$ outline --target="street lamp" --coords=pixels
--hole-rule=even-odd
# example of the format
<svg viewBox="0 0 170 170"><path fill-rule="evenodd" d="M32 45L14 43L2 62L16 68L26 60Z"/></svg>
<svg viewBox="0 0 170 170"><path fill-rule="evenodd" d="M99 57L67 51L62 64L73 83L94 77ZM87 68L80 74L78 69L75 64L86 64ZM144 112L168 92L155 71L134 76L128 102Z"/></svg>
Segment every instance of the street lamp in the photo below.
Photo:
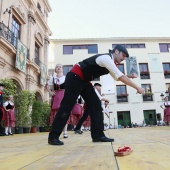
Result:
<svg viewBox="0 0 170 170"><path fill-rule="evenodd" d="M169 101L170 99L170 94L168 90L166 90L165 92L165 96L162 92L161 95L160 95L162 99L163 102L164 98L164 97L168 97Z"/></svg>

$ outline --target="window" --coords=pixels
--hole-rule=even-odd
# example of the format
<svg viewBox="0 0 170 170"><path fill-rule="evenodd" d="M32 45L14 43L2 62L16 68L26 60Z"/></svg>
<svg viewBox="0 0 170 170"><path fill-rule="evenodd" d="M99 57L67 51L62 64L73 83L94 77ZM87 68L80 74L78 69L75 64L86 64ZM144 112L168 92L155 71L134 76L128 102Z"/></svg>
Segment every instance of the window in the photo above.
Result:
<svg viewBox="0 0 170 170"><path fill-rule="evenodd" d="M160 52L169 52L170 44L170 43L159 43Z"/></svg>
<svg viewBox="0 0 170 170"><path fill-rule="evenodd" d="M71 70L73 66L71 65L64 65L63 68L63 72L65 76L70 70Z"/></svg>
<svg viewBox="0 0 170 170"><path fill-rule="evenodd" d="M96 44L92 44L90 45L64 45L63 48L63 54L73 54L73 50L77 50L86 49L88 50L88 54L98 53L98 48Z"/></svg>
<svg viewBox="0 0 170 170"><path fill-rule="evenodd" d="M150 74L148 68L148 64L146 63L139 63L139 65L140 75L141 79L150 79Z"/></svg>
<svg viewBox="0 0 170 170"><path fill-rule="evenodd" d="M12 30L13 36L11 38L11 42L16 48L17 46L17 39L20 39L20 35L21 27L20 23L13 17L12 18Z"/></svg>
<svg viewBox="0 0 170 170"><path fill-rule="evenodd" d="M94 53L98 53L97 45L88 45L88 54Z"/></svg>
<svg viewBox="0 0 170 170"><path fill-rule="evenodd" d="M118 64L117 67L121 72L125 74L124 68L124 64Z"/></svg>
<svg viewBox="0 0 170 170"><path fill-rule="evenodd" d="M34 60L37 65L40 66L39 55L39 47L35 42L35 56Z"/></svg>
<svg viewBox="0 0 170 170"><path fill-rule="evenodd" d="M145 48L145 44L119 44L127 48ZM113 48L118 44L112 44L112 48Z"/></svg>
<svg viewBox="0 0 170 170"><path fill-rule="evenodd" d="M63 46L63 54L73 54L73 47L71 46Z"/></svg>
<svg viewBox="0 0 170 170"><path fill-rule="evenodd" d="M127 93L126 86L124 85L118 85L116 86L117 96L117 102L128 102L128 97L127 99L128 94Z"/></svg>
<svg viewBox="0 0 170 170"><path fill-rule="evenodd" d="M142 88L146 89L145 90L145 93L143 95L143 101L153 101L153 94L151 89L151 85L149 84L142 84Z"/></svg>
<svg viewBox="0 0 170 170"><path fill-rule="evenodd" d="M166 78L170 78L170 63L163 63L164 77Z"/></svg>

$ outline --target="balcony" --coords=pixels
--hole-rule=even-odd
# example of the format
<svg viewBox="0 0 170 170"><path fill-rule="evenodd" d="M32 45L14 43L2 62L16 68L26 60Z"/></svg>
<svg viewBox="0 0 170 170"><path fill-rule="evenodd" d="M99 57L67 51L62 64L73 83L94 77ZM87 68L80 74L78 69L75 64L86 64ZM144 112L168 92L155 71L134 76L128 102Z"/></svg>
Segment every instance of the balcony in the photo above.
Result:
<svg viewBox="0 0 170 170"><path fill-rule="evenodd" d="M0 37L2 37L9 42L12 46L11 49L13 46L15 50L17 50L18 37L16 37L12 31L5 25L4 24L3 22L0 22ZM29 49L27 52L27 59L29 59ZM16 51L14 52L16 55ZM3 43L5 43L4 41Z"/></svg>
<svg viewBox="0 0 170 170"><path fill-rule="evenodd" d="M16 50L17 48L17 42L18 38L16 37L15 36L13 32L6 26L5 26L3 22L0 22L0 36L2 36L4 38L15 47Z"/></svg>
<svg viewBox="0 0 170 170"><path fill-rule="evenodd" d="M165 70L164 73L164 77L166 78L170 78L170 71L169 70Z"/></svg>
<svg viewBox="0 0 170 170"><path fill-rule="evenodd" d="M150 72L148 71L141 71L140 74L141 79L150 79Z"/></svg>
<svg viewBox="0 0 170 170"><path fill-rule="evenodd" d="M144 93L143 96L143 101L153 101L153 93Z"/></svg>
<svg viewBox="0 0 170 170"><path fill-rule="evenodd" d="M128 102L128 94L117 94L117 102L119 103L124 102Z"/></svg>

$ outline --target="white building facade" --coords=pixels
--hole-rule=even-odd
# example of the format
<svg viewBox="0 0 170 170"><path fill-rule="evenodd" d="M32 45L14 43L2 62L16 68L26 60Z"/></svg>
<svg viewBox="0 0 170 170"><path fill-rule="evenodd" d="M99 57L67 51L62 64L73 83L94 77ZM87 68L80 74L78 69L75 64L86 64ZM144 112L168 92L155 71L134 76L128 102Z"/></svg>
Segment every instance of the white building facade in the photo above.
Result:
<svg viewBox="0 0 170 170"><path fill-rule="evenodd" d="M98 82L102 84L102 92L110 101L109 108L113 113L110 114L110 120L105 116L105 122L112 125L116 128L119 124L123 126L131 125L131 122L141 124L144 122L149 125L155 125L159 120L163 119L163 111L160 107L162 100L161 94L165 95L163 96L169 95L170 89L170 54L169 50L170 46L170 38L101 38L103 39L97 38L99 39L72 39L54 40L50 40L50 47L54 57L54 63L53 68L57 63L61 63L64 67L65 74L71 69L74 64L84 59L94 55L98 53L107 53L108 49L112 49L116 44L120 44L124 46L128 49L130 56L127 61L123 61L118 67L119 69L127 75L128 74L134 73L138 74L138 78L132 80L137 84L145 89L145 95L136 94L136 90L130 87L125 85L119 81L115 81L109 76L103 76L92 83ZM51 62L50 65L52 67Z"/></svg>

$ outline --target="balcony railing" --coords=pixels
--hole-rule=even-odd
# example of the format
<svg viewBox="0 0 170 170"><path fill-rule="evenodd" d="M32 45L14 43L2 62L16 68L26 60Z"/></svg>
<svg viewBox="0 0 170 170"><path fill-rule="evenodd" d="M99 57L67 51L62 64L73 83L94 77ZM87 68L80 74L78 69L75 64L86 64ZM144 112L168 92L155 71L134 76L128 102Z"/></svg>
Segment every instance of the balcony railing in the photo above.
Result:
<svg viewBox="0 0 170 170"><path fill-rule="evenodd" d="M17 41L18 39L10 29L6 26L5 26L3 22L0 22L0 36L4 37L8 42L10 42L17 50Z"/></svg>
<svg viewBox="0 0 170 170"><path fill-rule="evenodd" d="M35 59L34 57L34 61L40 68L42 63L44 66L44 63L43 63L39 60L40 59L36 57Z"/></svg>
<svg viewBox="0 0 170 170"><path fill-rule="evenodd" d="M145 93L141 96L143 96L143 101L153 101L153 93L149 92L151 93Z"/></svg>
<svg viewBox="0 0 170 170"><path fill-rule="evenodd" d="M128 94L117 94L117 102L120 102L118 103L123 102L128 102Z"/></svg>
<svg viewBox="0 0 170 170"><path fill-rule="evenodd" d="M166 78L170 78L170 71L168 70L164 70L164 77Z"/></svg>
<svg viewBox="0 0 170 170"><path fill-rule="evenodd" d="M12 31L2 22L0 22L0 36L2 36L4 38L15 47L16 51L17 49L18 37L16 37ZM27 59L29 59L29 50L27 50Z"/></svg>
<svg viewBox="0 0 170 170"><path fill-rule="evenodd" d="M148 71L141 71L140 74L141 79L150 79L150 72Z"/></svg>

